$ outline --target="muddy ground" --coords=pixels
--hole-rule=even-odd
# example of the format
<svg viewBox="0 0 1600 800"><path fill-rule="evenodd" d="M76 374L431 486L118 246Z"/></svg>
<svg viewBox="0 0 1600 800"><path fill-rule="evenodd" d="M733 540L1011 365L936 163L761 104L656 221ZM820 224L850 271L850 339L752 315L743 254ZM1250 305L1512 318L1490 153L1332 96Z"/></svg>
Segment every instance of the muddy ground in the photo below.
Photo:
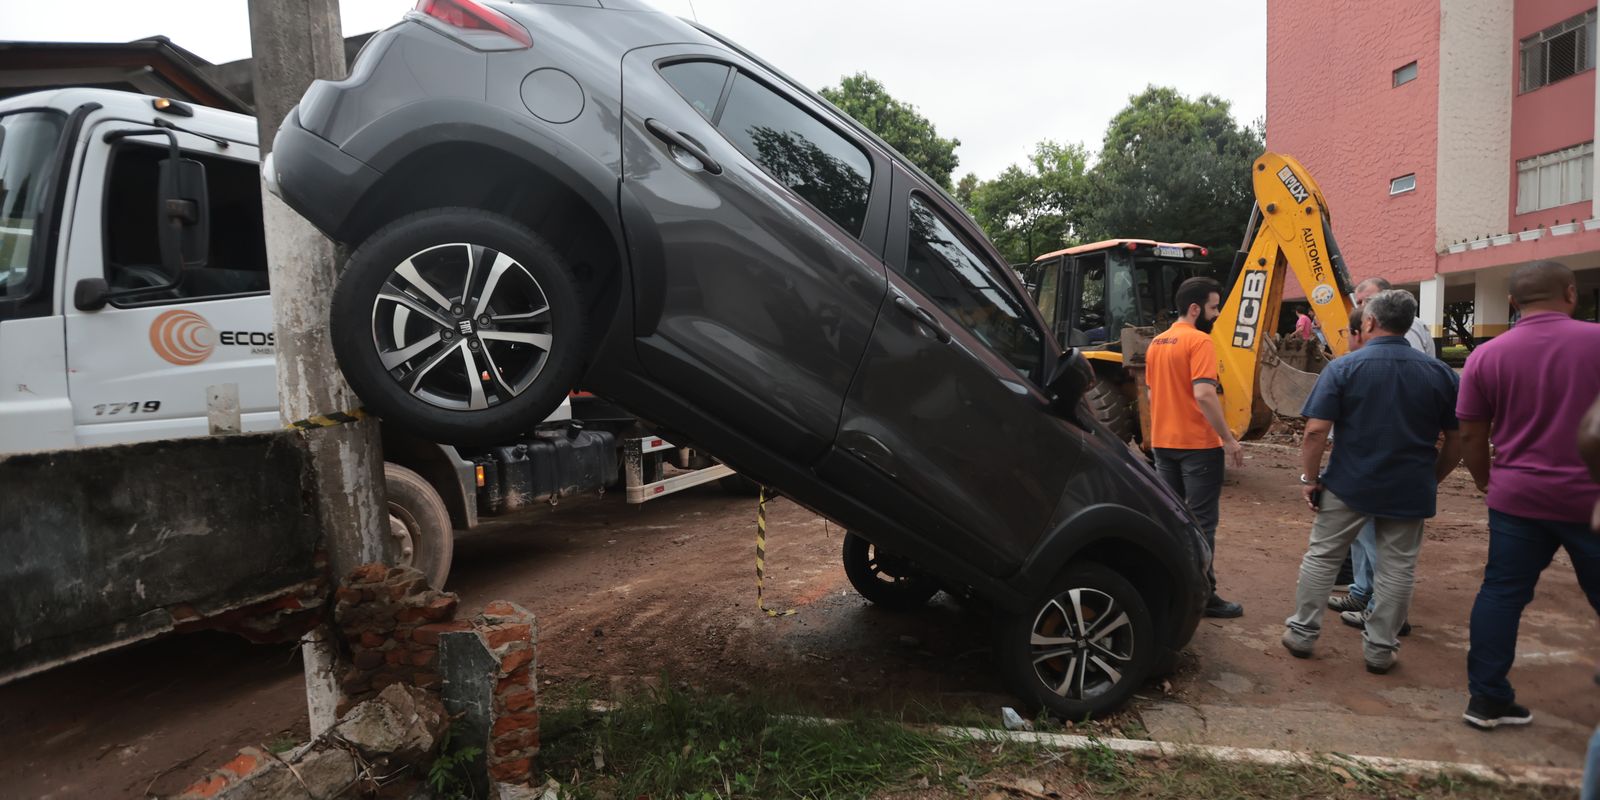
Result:
<svg viewBox="0 0 1600 800"><path fill-rule="evenodd" d="M600 695L643 685L659 675L695 688L766 693L803 700L823 712L846 713L862 704L931 715L975 707L995 716L1008 700L992 666L989 612L942 596L921 613L897 615L869 606L851 591L838 563L842 531L785 500L770 505L768 605L798 613L772 620L756 610L753 568L754 501L703 488L635 508L608 500L495 523L459 541L450 585L469 612L494 599L511 599L534 609L540 620L539 679L553 698L590 686ZM1242 620L1205 620L1168 692L1151 684L1117 728L1161 739L1448 760L1578 767L1588 733L1600 719L1600 689L1590 682L1600 650L1595 613L1584 602L1564 553L1547 572L1523 622L1515 684L1537 719L1529 728L1484 734L1463 726L1467 621L1486 550L1486 512L1463 471L1445 484L1439 517L1428 525L1411 619L1416 631L1403 642L1400 666L1385 677L1363 671L1359 632L1330 621L1314 660L1294 661L1278 645L1311 518L1298 501L1295 452L1282 445L1256 443L1225 491L1216 567L1224 593L1246 606ZM281 745L304 737L306 723L299 664L293 647L252 646L222 634L194 634L141 645L0 688L0 797L138 797L175 791L247 744Z"/></svg>

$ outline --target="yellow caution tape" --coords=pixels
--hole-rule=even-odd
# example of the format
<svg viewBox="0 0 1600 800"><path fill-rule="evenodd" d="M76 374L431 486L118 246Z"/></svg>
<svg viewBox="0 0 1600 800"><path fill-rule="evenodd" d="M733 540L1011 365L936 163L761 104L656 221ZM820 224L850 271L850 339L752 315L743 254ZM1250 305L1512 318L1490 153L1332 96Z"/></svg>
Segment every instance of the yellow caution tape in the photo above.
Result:
<svg viewBox="0 0 1600 800"><path fill-rule="evenodd" d="M795 609L791 608L781 612L766 608L764 600L764 581L766 550L766 509L767 495L766 488L762 486L759 493L758 504L756 548L756 573L758 604L758 609L771 618L793 615L797 613Z"/></svg>
<svg viewBox="0 0 1600 800"><path fill-rule="evenodd" d="M313 416L307 419L296 421L286 425L286 429L308 430L331 427L356 422L367 417L363 408L357 408L347 412L334 412L329 414Z"/></svg>

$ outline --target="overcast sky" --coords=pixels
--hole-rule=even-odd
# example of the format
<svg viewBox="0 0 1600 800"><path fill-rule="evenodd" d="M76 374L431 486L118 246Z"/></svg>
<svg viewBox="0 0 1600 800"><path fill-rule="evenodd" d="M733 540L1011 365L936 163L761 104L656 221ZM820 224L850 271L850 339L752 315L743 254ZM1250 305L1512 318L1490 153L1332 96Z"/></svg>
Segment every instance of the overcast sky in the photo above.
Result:
<svg viewBox="0 0 1600 800"><path fill-rule="evenodd" d="M697 18L815 89L836 83L840 76L863 70L883 82L893 95L920 108L942 135L960 139L958 176L972 170L985 179L1026 156L1035 142L1046 138L1098 147L1110 117L1147 84L1171 85L1192 96L1211 92L1232 102L1236 119L1249 122L1265 114L1265 0L983 0L974 3L949 0L651 0L669 12ZM0 0L5 9L0 39L70 41L125 41L158 34L218 64L250 55L246 0L74 0L68 4ZM390 25L415 3L410 0L343 0L342 15L346 36Z"/></svg>

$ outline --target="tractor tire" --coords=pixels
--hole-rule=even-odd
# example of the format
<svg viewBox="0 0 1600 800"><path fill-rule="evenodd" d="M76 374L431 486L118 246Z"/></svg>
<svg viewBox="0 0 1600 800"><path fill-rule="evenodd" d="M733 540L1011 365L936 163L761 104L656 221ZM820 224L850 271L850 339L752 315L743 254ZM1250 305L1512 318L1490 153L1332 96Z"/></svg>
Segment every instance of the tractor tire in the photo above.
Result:
<svg viewBox="0 0 1600 800"><path fill-rule="evenodd" d="M1119 441L1129 442L1134 440L1138 429L1138 416L1133 406L1126 398L1116 384L1102 378L1096 382L1084 395L1084 402L1094 419L1111 431Z"/></svg>

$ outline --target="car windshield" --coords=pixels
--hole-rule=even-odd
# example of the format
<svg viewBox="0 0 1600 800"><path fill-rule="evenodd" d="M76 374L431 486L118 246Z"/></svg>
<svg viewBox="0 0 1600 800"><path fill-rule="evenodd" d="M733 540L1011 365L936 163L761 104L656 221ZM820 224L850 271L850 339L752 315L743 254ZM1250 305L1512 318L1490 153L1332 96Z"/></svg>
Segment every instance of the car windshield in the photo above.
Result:
<svg viewBox="0 0 1600 800"><path fill-rule="evenodd" d="M26 111L0 116L0 300L13 299L25 293L35 229L48 193L48 178L64 124L63 116L55 111Z"/></svg>

